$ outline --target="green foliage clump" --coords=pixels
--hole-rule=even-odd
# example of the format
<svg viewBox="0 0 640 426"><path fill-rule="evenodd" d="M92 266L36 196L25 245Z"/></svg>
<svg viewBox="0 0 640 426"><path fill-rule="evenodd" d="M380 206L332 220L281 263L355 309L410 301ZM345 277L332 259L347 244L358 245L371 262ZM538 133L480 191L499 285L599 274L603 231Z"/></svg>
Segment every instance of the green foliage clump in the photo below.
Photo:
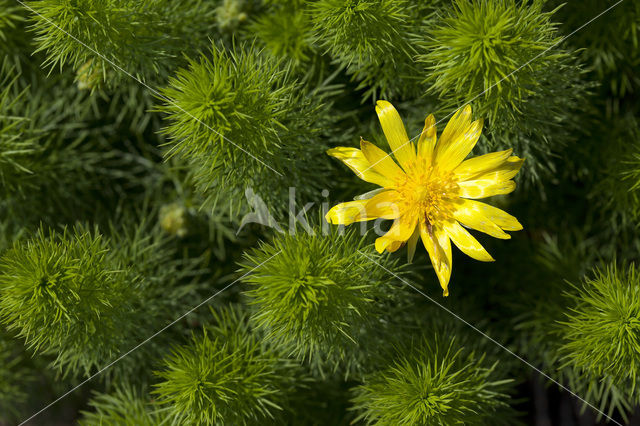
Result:
<svg viewBox="0 0 640 426"><path fill-rule="evenodd" d="M520 332L522 346L516 353L526 353L541 363L540 368L580 397L582 411L594 409L598 420L607 415L626 423L639 399L636 386L623 370L631 370L638 361L637 342L633 343L633 317L639 318L636 305L637 274L635 267L619 268L613 265L593 270L593 265L602 262L603 256L613 256L607 247L601 246L599 239L590 235L591 230L586 229L575 235L562 234L560 240L548 237L539 263L538 274L531 283L542 283L536 291L539 295L534 298L518 301L518 323L517 328ZM582 285L567 287L567 282L583 279ZM631 363L625 356L636 352L636 360ZM625 337L625 332L631 332L630 339ZM595 251L594 247L601 247L600 252Z"/></svg>
<svg viewBox="0 0 640 426"><path fill-rule="evenodd" d="M93 367L99 366L116 354L122 339L131 334L132 328L138 325L129 322L126 314L129 310L136 279L110 256L107 243L98 233L76 228L66 229L61 235L41 230L30 240L17 243L0 258L0 319L9 330L24 338L28 347L34 350L54 355L56 365L67 367L71 370L82 369L87 372Z"/></svg>
<svg viewBox="0 0 640 426"><path fill-rule="evenodd" d="M196 188L208 201L215 201L221 187L242 193L247 186L269 201L282 201L288 194L290 182L305 182L299 188L307 194L322 185L320 166L327 163L325 152L326 143L320 138L329 125L328 108L323 103L321 90L309 94L303 86L293 80L289 65L261 53L253 47L240 47L232 52L213 46L210 57L202 56L197 60L190 60L189 68L179 70L162 93L170 100L157 109L166 113L167 124L165 131L170 138L169 156L178 154L194 167Z"/></svg>
<svg viewBox="0 0 640 426"><path fill-rule="evenodd" d="M598 377L606 376L632 393L636 391L638 384L637 374L640 368L640 275L633 264L621 270L612 265L603 270L596 270L594 278L587 278L581 287L574 293L570 293L571 307L561 325L559 332L565 342L560 351L566 364L581 370L586 370L591 374Z"/></svg>
<svg viewBox="0 0 640 426"><path fill-rule="evenodd" d="M294 235L278 235L272 241L246 254L243 269L248 275L244 280L251 285L246 294L255 310L251 318L270 340L291 348L291 352L301 359L309 362L322 373L347 365L347 371L354 360L361 340L368 340L366 330L376 324L385 302L392 298L392 290L389 284L389 274L375 262L381 262L389 268L394 267L374 251L366 241L351 230L344 234L316 228L313 233L299 232ZM262 265L253 272L257 265Z"/></svg>
<svg viewBox="0 0 640 426"><path fill-rule="evenodd" d="M164 415L176 423L189 424L236 424L241 425L266 423L279 416L298 384L300 372L294 363L286 359L283 355L250 330L247 315L235 307L217 313L212 311L217 324L204 329L202 335L194 335L189 343L175 348L170 356L164 359L162 369L156 373L162 380L154 391L163 407Z"/></svg>
<svg viewBox="0 0 640 426"><path fill-rule="evenodd" d="M423 40L425 53L419 60L426 65L425 80L432 84L430 90L453 103L459 104L479 96L476 102L479 114L493 122L505 113L513 115L522 101L540 85L538 79L541 69L553 63L558 52L542 53L551 48L561 39L557 36L555 25L551 23L551 13L541 11L543 2L536 0L532 2L526 1L519 5L513 0L488 1L484 0L457 0L450 13L434 24L429 37ZM514 75L510 74L541 53L540 58L528 64Z"/></svg>
<svg viewBox="0 0 640 426"><path fill-rule="evenodd" d="M497 364L487 364L483 357L457 347L455 338L436 336L398 349L387 367L365 376L364 382L354 389L353 407L359 414L357 420L362 420L365 424L388 425L457 425L514 424L513 412L508 406L510 380L505 380L500 377Z"/></svg>
<svg viewBox="0 0 640 426"><path fill-rule="evenodd" d="M158 322L167 322L175 316L175 312L198 287L196 282L202 274L200 259L179 259L161 233L142 223L132 228L125 226L110 229L111 238L104 238L97 230L89 231L84 227L65 228L61 233L41 229L29 239L18 241L0 257L0 321L5 324L8 330L25 339L27 347L35 352L53 356L52 365L68 376L87 375L113 361L156 330ZM162 338L147 345L110 369L106 378L131 375L138 380L145 381L144 369L139 363L142 358L162 351L163 338L171 341L171 333L165 333Z"/></svg>
<svg viewBox="0 0 640 426"><path fill-rule="evenodd" d="M429 35L417 41L422 48L418 60L424 67L424 82L429 85L428 93L438 95L443 104L443 111L451 111L466 103L473 103L475 115L486 119L489 137L487 143L479 144L487 151L511 148L519 155L528 158L524 172L531 178L539 178L539 174L554 169L550 163L554 146L565 143L573 137L569 129L577 126L571 113L579 108L588 87L581 79L582 71L571 54L557 46L562 41L552 20L552 12L543 11L544 2L540 0L517 2L513 0L456 0L452 9L433 22L429 21L424 31Z"/></svg>
<svg viewBox="0 0 640 426"><path fill-rule="evenodd" d="M113 391L109 393L103 393L95 395L89 403L93 411L85 411L79 422L82 426L98 425L109 426L156 426L162 424L162 416L157 412L149 401L145 399L141 392L132 387L126 386L124 387L118 387Z"/></svg>
<svg viewBox="0 0 640 426"><path fill-rule="evenodd" d="M249 25L248 31L257 38L258 42L265 46L272 56L289 59L297 68L307 63L315 53L313 44L313 34L308 13L305 9L286 4L274 6L266 13L260 16Z"/></svg>
<svg viewBox="0 0 640 426"><path fill-rule="evenodd" d="M72 2L60 0L28 1L27 7L32 13L33 25L39 50L47 53L46 65L51 67L68 65L89 75L96 73L106 82L114 85L130 78L120 69L145 80L162 80L181 60L186 45L181 41L188 36L192 41L187 47L195 51L200 47L194 34L204 33L211 20L212 10L207 10L207 2L187 0L177 2L164 0L150 2L125 0L80 0ZM182 21L190 22L189 26L175 25Z"/></svg>
<svg viewBox="0 0 640 426"><path fill-rule="evenodd" d="M321 0L310 4L315 43L360 83L359 88L366 89L366 96L390 98L405 94L409 88L408 83L416 75L413 59L416 50L409 41L408 34L412 31L409 10L409 2L402 0Z"/></svg>

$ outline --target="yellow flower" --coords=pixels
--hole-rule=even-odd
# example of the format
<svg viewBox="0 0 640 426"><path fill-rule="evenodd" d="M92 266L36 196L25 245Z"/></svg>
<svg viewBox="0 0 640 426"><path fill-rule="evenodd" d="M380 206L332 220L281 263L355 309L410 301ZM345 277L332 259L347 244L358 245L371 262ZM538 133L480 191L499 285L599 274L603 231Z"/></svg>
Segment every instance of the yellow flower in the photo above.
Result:
<svg viewBox="0 0 640 426"><path fill-rule="evenodd" d="M496 238L509 239L510 235L504 232L521 230L522 226L516 218L497 208L474 200L512 192L516 186L512 179L518 172L524 160L512 155L511 149L467 159L481 134L483 120L471 121L471 109L468 105L455 113L437 141L434 115L428 116L416 147L409 139L401 119L395 108L388 101L377 101L376 111L386 138L399 165L390 156L372 143L361 139L361 149L342 147L327 150L328 154L341 160L362 179L382 187L353 201L340 204L332 208L326 215L327 222L343 225L380 218L394 220L390 230L374 242L378 252L395 252L407 241L409 261L413 258L418 240L422 240L446 296L452 269L451 240L464 254L481 261L494 260L476 239L467 231L466 227L486 233Z"/></svg>

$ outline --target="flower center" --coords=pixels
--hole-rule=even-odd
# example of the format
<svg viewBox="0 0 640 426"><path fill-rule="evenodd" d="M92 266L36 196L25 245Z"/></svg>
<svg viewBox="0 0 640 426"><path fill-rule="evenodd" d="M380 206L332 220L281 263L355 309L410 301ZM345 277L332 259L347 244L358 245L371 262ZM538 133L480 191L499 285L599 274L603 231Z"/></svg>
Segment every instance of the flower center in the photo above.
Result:
<svg viewBox="0 0 640 426"><path fill-rule="evenodd" d="M459 188L455 180L452 172L442 172L435 168L430 167L426 169L407 174L404 182L400 183L398 190L402 197L407 209L416 209L421 220L426 220L432 224L441 221L451 219L453 214L453 202L458 198Z"/></svg>

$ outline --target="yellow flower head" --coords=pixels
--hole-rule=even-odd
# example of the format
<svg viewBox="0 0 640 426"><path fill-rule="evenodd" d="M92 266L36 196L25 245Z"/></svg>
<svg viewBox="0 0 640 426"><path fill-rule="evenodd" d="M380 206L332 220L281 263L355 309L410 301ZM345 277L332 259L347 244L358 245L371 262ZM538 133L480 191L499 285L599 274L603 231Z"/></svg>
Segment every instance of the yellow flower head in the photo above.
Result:
<svg viewBox="0 0 640 426"><path fill-rule="evenodd" d="M418 239L422 240L446 296L452 269L451 240L464 254L481 261L494 260L482 246L464 227L472 228L498 238L509 239L510 235L503 231L521 231L522 227L516 218L497 208L475 200L495 195L511 193L516 185L512 179L518 172L524 160L512 155L511 149L467 159L481 134L482 120L471 121L471 108L467 106L457 111L445 128L437 142L435 119L433 115L428 116L416 146L409 139L401 119L395 108L388 101L377 101L376 111L386 138L399 165L386 153L371 143L361 139L361 149L344 147L329 149L328 154L341 160L362 179L381 186L379 190L366 194L358 200L340 204L332 208L325 217L330 223L343 225L380 218L395 220L390 230L375 242L376 250L394 252L407 242L409 261L414 255Z"/></svg>

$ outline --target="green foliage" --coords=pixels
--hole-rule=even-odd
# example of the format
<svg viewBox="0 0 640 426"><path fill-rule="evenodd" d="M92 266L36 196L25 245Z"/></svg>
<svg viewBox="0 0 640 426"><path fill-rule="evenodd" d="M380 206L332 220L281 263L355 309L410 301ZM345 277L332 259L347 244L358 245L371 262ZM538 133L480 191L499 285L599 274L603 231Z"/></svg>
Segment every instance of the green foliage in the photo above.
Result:
<svg viewBox="0 0 640 426"><path fill-rule="evenodd" d="M242 239L237 235L239 227L238 212L233 209L233 205L228 194L219 194L217 201L212 209L205 211L200 209L203 199L194 188L193 177L186 164L171 160L163 168L163 175L165 182L159 185L158 196L160 200L150 203L162 203L157 218L159 226L165 234L176 237L181 243L195 250L196 255L203 252L210 252L219 260L223 260L230 256L230 252L240 249L230 245L239 243Z"/></svg>
<svg viewBox="0 0 640 426"><path fill-rule="evenodd" d="M211 10L207 10L207 2L187 0L178 2L164 0L142 1L120 0L81 0L72 2L65 0L28 1L28 8L33 10L34 31L37 35L38 51L45 51L47 55L46 65L51 67L68 65L89 75L96 73L103 81L115 84L129 78L113 66L118 67L145 80L162 80L180 61L186 45L181 41L188 37L192 41L187 47L196 51L204 40L202 36L212 18ZM190 22L188 26L176 25L183 20Z"/></svg>
<svg viewBox="0 0 640 426"><path fill-rule="evenodd" d="M596 188L596 192L603 201L605 206L609 209L615 211L628 223L635 223L640 214L640 129L636 118L630 115L619 119L611 124L610 140L606 160L603 169L604 174L602 182Z"/></svg>
<svg viewBox="0 0 640 426"><path fill-rule="evenodd" d="M236 308L213 313L217 325L206 328L202 334L193 336L190 343L175 348L171 356L165 358L162 370L156 373L162 380L153 392L158 395L159 402L164 405L165 415L174 422L193 424L258 424L270 421L280 415L299 380L300 371L279 352L250 330L246 315Z"/></svg>
<svg viewBox="0 0 640 426"><path fill-rule="evenodd" d="M6 43L10 31L15 29L18 22L24 20L21 11L21 7L10 0L2 0L0 3L0 40Z"/></svg>
<svg viewBox="0 0 640 426"><path fill-rule="evenodd" d="M24 10L13 0L0 0L0 55L4 58L0 64L0 75L2 68L8 64L19 69L28 61L28 53L26 48L28 44L28 37L25 36L26 31L25 27L26 22Z"/></svg>
<svg viewBox="0 0 640 426"><path fill-rule="evenodd" d="M616 420L629 422L640 403L637 383L639 306L636 267L602 267L589 274L595 265L634 264L640 255L637 220L640 215L640 149L637 118L639 4L626 0L558 45L561 40L617 1L503 0L410 1L406 0L54 0L26 1L0 0L0 291L0 347L0 414L4 422L17 423L62 395L88 375L108 366L93 380L46 410L40 422L71 424L82 410L81 424L514 424L520 397L529 397L531 370L409 287L399 284L384 268L400 273L428 294L435 276L424 250L405 268L397 267L405 252L381 257L355 226L326 233L318 226L288 235L245 223L265 206L280 224L286 209L326 200L324 188L343 201L369 188L326 154L326 148L356 143L360 134L386 144L370 100L384 96L401 111L411 137L420 134L426 114L434 112L441 132L450 112L469 102L486 126L473 154L511 148L526 159L522 185L504 201L490 201L514 213L525 227L509 244L481 241L498 261L489 265L467 260L454 250L454 283L466 291L440 303L493 337ZM569 421L554 414L568 399L575 409L581 402L564 391L551 407L552 423ZM208 300L218 312L189 311ZM514 390L504 377L527 383ZM297 198L287 204L291 185Z"/></svg>
<svg viewBox="0 0 640 426"><path fill-rule="evenodd" d="M25 367L23 363L25 357L20 348L17 348L13 341L7 336L0 334L0 422L9 421L9 416L13 416L18 414L18 409L22 407L26 398L24 390L25 384L34 380L33 372Z"/></svg>
<svg viewBox="0 0 640 426"><path fill-rule="evenodd" d="M151 403L142 396L141 392L131 387L118 387L112 393L98 394L90 401L90 405L93 411L89 412L83 412L83 416L78 424L88 426L93 425L116 426L154 426L162 424L162 417L158 412L154 411Z"/></svg>
<svg viewBox="0 0 640 426"><path fill-rule="evenodd" d="M312 233L298 232L293 235L284 234L276 236L274 240L246 254L243 269L247 274L259 265L264 264L244 279L251 287L247 294L250 303L255 309L251 319L266 333L267 338L287 347L299 358L307 361L321 373L338 369L345 366L356 368L354 354L358 352L360 341L367 339L366 331L377 323L377 318L383 313L382 304L393 297L388 274L369 257L390 267L394 267L376 253L369 244L352 230L345 234L317 228Z"/></svg>
<svg viewBox="0 0 640 426"><path fill-rule="evenodd" d="M442 102L444 111L451 111L466 103L473 103L475 115L486 119L489 138L482 146L487 152L499 149L513 148L518 155L527 158L524 174L530 178L539 179L540 175L554 170L551 162L556 146L574 138L571 129L576 126L572 112L580 109L589 85L580 80L582 72L569 51L562 50L557 44L561 41L552 19L552 12L543 12L543 0L517 2L513 0L457 0L450 11L437 20L428 22L424 31L430 36L418 39L422 51L417 60L424 66L424 82L429 85L428 93L437 94Z"/></svg>
<svg viewBox="0 0 640 426"><path fill-rule="evenodd" d="M42 229L29 241L18 242L0 258L0 270L1 296L0 300L1 320L9 330L24 338L28 348L56 355L55 363L59 366L66 365L70 370L80 369L88 371L114 356L123 338L131 333L136 324L132 324L125 315L131 308L132 291L137 278L111 259L106 241L98 233L76 228L72 230L66 229L60 236Z"/></svg>
<svg viewBox="0 0 640 426"><path fill-rule="evenodd" d="M20 228L16 228L14 224L6 220L2 220L4 221L0 221L0 255L6 250L12 246L13 241L17 241L20 236L22 230Z"/></svg>
<svg viewBox="0 0 640 426"><path fill-rule="evenodd" d="M264 45L272 56L289 59L297 68L307 63L315 53L312 43L313 35L308 13L305 9L292 7L287 5L271 7L270 11L260 16L248 26L248 31L254 35L260 43Z"/></svg>
<svg viewBox="0 0 640 426"><path fill-rule="evenodd" d="M157 108L166 114L167 125L165 132L170 138L169 156L177 154L195 168L196 187L209 204L214 204L221 187L243 193L245 188L251 187L263 198L280 207L287 194L290 182L305 182L299 189L308 195L323 183L321 166L328 163L324 151L327 147L321 138L330 122L328 108L324 105L321 89L309 92L292 78L289 65L262 54L253 47L240 47L231 52L214 46L211 50L211 58L204 56L190 62L189 68L179 70L163 93L171 101Z"/></svg>
<svg viewBox="0 0 640 426"><path fill-rule="evenodd" d="M626 228L631 229L635 227L640 216L640 166L638 160L640 153L640 132L637 119L633 114L627 113L608 118L600 116L593 118L598 124L593 131L588 131L592 137L608 141L592 147L585 147L582 154L585 158L585 166L594 168L595 172L590 177L593 181L590 189L589 198L598 208L598 212L608 223L607 229L619 234Z"/></svg>
<svg viewBox="0 0 640 426"><path fill-rule="evenodd" d="M623 179L629 181L630 185L629 192L634 192L640 189L640 143L635 143L637 144L633 144L634 151L631 156L627 163L629 167L623 174ZM632 136L634 141L640 141L640 132L635 132L637 133ZM636 130L638 129L636 126Z"/></svg>
<svg viewBox="0 0 640 426"><path fill-rule="evenodd" d="M525 98L539 86L538 75L541 69L552 64L558 52L542 53L560 41L550 20L552 14L542 11L543 1L524 2L518 6L514 0L457 0L451 12L443 17L430 32L431 37L424 39L426 54L419 58L427 67L426 80L432 84L431 91L458 104L479 96L478 106L480 115L486 117L492 122L506 112L512 115ZM540 58L527 65L516 74L510 75L519 67L541 54Z"/></svg>
<svg viewBox="0 0 640 426"><path fill-rule="evenodd" d="M36 137L30 129L29 121L26 117L14 116L13 113L22 95L14 97L13 86L15 80L10 80L8 76L4 76L1 82L4 87L0 95L0 180L4 194L14 191L24 175L29 173L23 159L37 150Z"/></svg>
<svg viewBox="0 0 640 426"><path fill-rule="evenodd" d="M582 31L576 32L568 41L571 45L581 48L580 54L595 73L598 80L602 81L604 88L616 97L622 97L636 91L640 86L640 77L638 77L637 68L640 63L640 52L638 36L640 29L640 5L636 2L622 1L600 19L595 19ZM589 0L578 3L553 0L549 3L558 6L562 4L556 18L563 23L564 31L569 34L594 18L597 13L602 12L618 2L613 0Z"/></svg>
<svg viewBox="0 0 640 426"><path fill-rule="evenodd" d="M10 197L24 196L54 179L54 174L62 173L68 175L76 171L78 163L74 159L83 154L77 143L69 145L65 148L55 149L57 144L55 139L47 137L47 133L60 125L60 118L46 122L50 117L36 105L37 98L30 98L34 94L27 91L16 92L16 79L11 80L6 76L2 81L3 89L0 93L0 192L4 200ZM92 155L85 155L85 161L90 161Z"/></svg>
<svg viewBox="0 0 640 426"><path fill-rule="evenodd" d="M360 83L359 88L366 89L366 96L388 98L406 94L409 88L407 84L416 74L412 56L416 53L407 36L412 32L409 12L411 8L406 0L321 0L310 4L315 43Z"/></svg>
<svg viewBox="0 0 640 426"><path fill-rule="evenodd" d="M581 287L574 293L570 293L571 307L561 325L560 332L565 343L560 350L566 364L581 370L586 370L591 374L598 377L610 377L614 384L618 384L632 395L637 391L637 376L640 366L640 277L633 264L621 270L611 265L603 270L595 270L594 278L587 278Z"/></svg>
<svg viewBox="0 0 640 426"><path fill-rule="evenodd" d="M359 413L358 420L363 420L366 424L389 425L457 425L514 424L513 414L508 405L508 380L501 379L497 364L488 364L482 357L458 347L454 338L436 336L396 350L395 357L390 361L388 366L365 377L364 383L354 389L353 408Z"/></svg>
<svg viewBox="0 0 640 426"><path fill-rule="evenodd" d="M543 296L534 308L522 314L518 328L529 341L521 350L534 355L541 363L541 368L600 411L596 413L598 419L603 418L602 413L611 416L619 415L625 423L640 399L635 378L639 358L637 322L640 318L637 296L637 272L633 264L622 269L612 265L596 269L584 278L581 285L568 287L558 277L569 276L576 280L584 273L570 274L567 269L554 271L557 275L539 290ZM567 254L555 261L567 262L595 241L585 238L560 249ZM595 259L586 259L584 263L595 263ZM582 403L582 411L589 409L586 403ZM525 306L532 306L529 299Z"/></svg>
<svg viewBox="0 0 640 426"><path fill-rule="evenodd" d="M128 225L111 229L111 238L107 239L94 230L89 232L83 227L65 228L61 234L41 229L30 239L16 242L0 259L0 320L18 336L24 338L28 348L36 352L53 356L53 366L70 376L88 375L92 370L103 367L155 331L159 322L169 322L197 287L196 281L202 275L200 259L185 260L177 258L163 235L143 223L132 228ZM144 375L137 371L140 359L161 350L163 340L159 339L158 346L153 343L129 357L108 372L107 377L131 374L144 382ZM170 340L171 332L162 337Z"/></svg>
<svg viewBox="0 0 640 426"><path fill-rule="evenodd" d="M93 128L87 123L95 123L98 119L93 113L96 106L80 95L71 84L71 79L60 76L44 81L28 72L17 74L16 68L11 68L0 74L0 150L0 209L5 217L11 217L25 225L35 226L44 221L53 224L71 222L95 215L97 206L106 204L121 195L124 186L130 188L141 185L147 177L154 174L149 162L136 153L126 153L105 136L98 123L98 129ZM82 200L87 197L93 197L92 203L87 203ZM42 194L34 198L33 193Z"/></svg>

